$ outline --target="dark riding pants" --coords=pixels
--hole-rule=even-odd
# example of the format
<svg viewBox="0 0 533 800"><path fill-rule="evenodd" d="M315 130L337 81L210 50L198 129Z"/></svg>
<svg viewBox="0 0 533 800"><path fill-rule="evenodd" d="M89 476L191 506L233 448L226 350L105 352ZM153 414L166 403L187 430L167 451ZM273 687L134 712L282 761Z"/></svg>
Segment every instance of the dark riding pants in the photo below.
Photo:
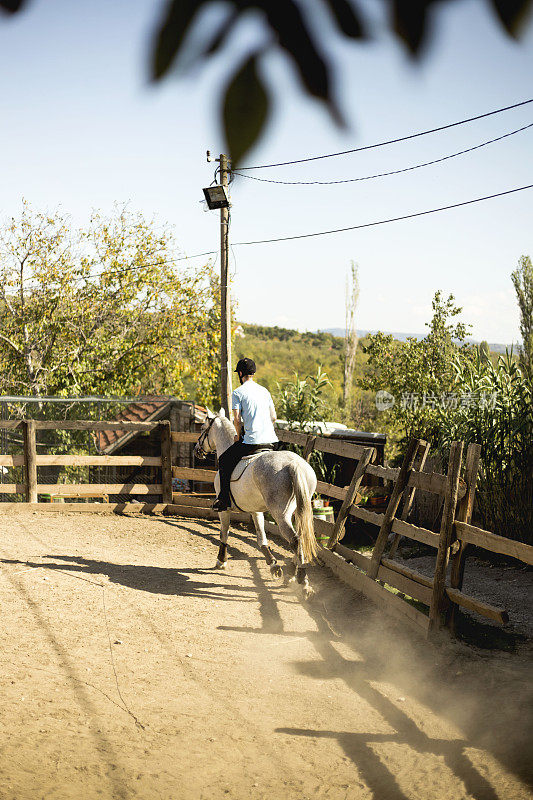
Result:
<svg viewBox="0 0 533 800"><path fill-rule="evenodd" d="M218 462L220 477L220 491L218 497L229 505L231 501L230 490L231 475L238 463L243 457L251 455L262 450L268 450L273 448L273 444L245 444L240 441L230 446L219 458Z"/></svg>

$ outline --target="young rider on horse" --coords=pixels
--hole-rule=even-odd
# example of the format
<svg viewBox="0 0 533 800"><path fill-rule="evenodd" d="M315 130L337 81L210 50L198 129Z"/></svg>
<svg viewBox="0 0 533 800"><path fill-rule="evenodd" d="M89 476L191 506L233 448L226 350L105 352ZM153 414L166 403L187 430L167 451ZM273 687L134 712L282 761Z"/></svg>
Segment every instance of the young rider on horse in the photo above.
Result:
<svg viewBox="0 0 533 800"><path fill-rule="evenodd" d="M254 381L253 376L256 372L256 365L252 359L244 358L238 361L236 369L241 385L232 394L232 407L235 427L237 431L234 444L227 449L219 458L220 492L212 508L221 512L231 507L231 498L230 485L232 472L241 459L258 451L273 448L273 444L278 441L273 424L277 418L272 398L268 390Z"/></svg>

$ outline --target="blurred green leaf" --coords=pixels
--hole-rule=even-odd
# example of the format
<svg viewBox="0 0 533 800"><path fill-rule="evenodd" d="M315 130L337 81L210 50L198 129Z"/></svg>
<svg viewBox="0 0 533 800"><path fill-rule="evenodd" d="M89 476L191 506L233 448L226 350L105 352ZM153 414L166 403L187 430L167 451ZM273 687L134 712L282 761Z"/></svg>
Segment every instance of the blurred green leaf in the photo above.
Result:
<svg viewBox="0 0 533 800"><path fill-rule="evenodd" d="M437 0L394 0L393 5L393 26L396 33L405 43L413 55L417 54L427 38L429 33L428 14L430 7Z"/></svg>
<svg viewBox="0 0 533 800"><path fill-rule="evenodd" d="M175 59L185 39L191 24L200 6L205 3L201 0L172 0L167 5L165 16L157 34L153 54L151 72L154 79L159 79L168 71Z"/></svg>
<svg viewBox="0 0 533 800"><path fill-rule="evenodd" d="M327 0L331 10L341 31L347 36L354 39L361 38L365 38L365 31L361 20L352 3L348 0Z"/></svg>
<svg viewBox="0 0 533 800"><path fill-rule="evenodd" d="M257 56L249 57L231 82L225 94L223 112L224 127L232 165L237 166L240 161L257 140L262 130L269 113L269 98L257 71Z"/></svg>
<svg viewBox="0 0 533 800"><path fill-rule="evenodd" d="M516 36L530 11L532 6L531 0L492 0L492 4L499 18L510 35Z"/></svg>
<svg viewBox="0 0 533 800"><path fill-rule="evenodd" d="M271 27L277 38L280 45L293 60L308 93L314 97L325 102L330 112L337 123L342 124L343 120L332 90L330 67L317 45L311 32L311 28L293 0L285 0L284 4L263 0L261 4Z"/></svg>
<svg viewBox="0 0 533 800"><path fill-rule="evenodd" d="M14 13L20 10L25 4L26 0L0 0L0 8L10 13Z"/></svg>

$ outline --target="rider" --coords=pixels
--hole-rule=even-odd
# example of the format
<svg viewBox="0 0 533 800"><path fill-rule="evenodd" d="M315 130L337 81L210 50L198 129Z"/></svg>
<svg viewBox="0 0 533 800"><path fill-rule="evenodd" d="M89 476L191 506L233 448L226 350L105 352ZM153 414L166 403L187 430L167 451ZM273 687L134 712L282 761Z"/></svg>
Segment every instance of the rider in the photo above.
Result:
<svg viewBox="0 0 533 800"><path fill-rule="evenodd" d="M212 508L218 511L227 510L231 505L230 481L233 470L242 458L261 450L272 449L274 443L278 441L273 424L276 420L276 414L272 398L268 390L255 382L253 377L256 372L256 365L251 358L243 358L238 361L235 371L238 374L241 386L232 392L232 406L234 422L237 433L234 444L227 449L219 458L220 492Z"/></svg>

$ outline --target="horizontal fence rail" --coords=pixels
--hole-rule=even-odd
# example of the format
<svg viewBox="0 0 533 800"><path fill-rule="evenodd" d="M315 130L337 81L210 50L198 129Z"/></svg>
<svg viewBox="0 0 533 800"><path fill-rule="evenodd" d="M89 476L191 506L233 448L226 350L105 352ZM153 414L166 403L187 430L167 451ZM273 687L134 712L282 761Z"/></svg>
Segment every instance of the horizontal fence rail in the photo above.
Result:
<svg viewBox="0 0 533 800"><path fill-rule="evenodd" d="M521 561L526 564L533 565L533 547L529 545L506 538L484 530L461 521L457 521L455 524L457 539L463 542L476 546L494 553L509 556Z"/></svg>
<svg viewBox="0 0 533 800"><path fill-rule="evenodd" d="M164 503L172 503L171 425L167 420L152 422L74 420L26 420L0 420L0 429L9 430L21 429L23 433L23 453L15 455L0 455L0 467L24 467L24 481L20 483L10 483L0 484L0 492L7 494L25 493L27 503L37 504L38 494L59 497L84 498L113 495L137 495L160 494ZM67 454L55 455L37 454L36 434L37 430L46 430L146 432L159 431L161 452L160 456L140 455L101 455ZM146 484L133 482L48 484L38 482L37 469L43 466L74 467L155 467L161 469L161 482Z"/></svg>
<svg viewBox="0 0 533 800"><path fill-rule="evenodd" d="M126 484L122 483L112 484L64 484L60 483L50 484L43 484L37 483L37 490L38 494L48 494L59 497L64 496L80 497L91 496L97 496L101 494L162 494L162 484ZM10 494L24 493L26 489L26 484L0 484L1 493Z"/></svg>
<svg viewBox="0 0 533 800"><path fill-rule="evenodd" d="M33 420L35 429L38 430L86 430L90 431L107 430L134 431L151 431L156 429L162 423L158 422L105 421L79 420ZM15 430L24 427L25 420L0 420L0 429L9 430Z"/></svg>
<svg viewBox="0 0 533 800"><path fill-rule="evenodd" d="M285 443L298 445L305 448L310 439L314 440L313 449L323 452L351 459L359 460L362 456L367 447L355 443L330 439L324 436L310 434L278 428L275 429L279 440Z"/></svg>
<svg viewBox="0 0 533 800"><path fill-rule="evenodd" d="M199 437L199 433L195 432L183 432L172 432L171 437L172 441L176 443L196 443Z"/></svg>
<svg viewBox="0 0 533 800"><path fill-rule="evenodd" d="M140 456L78 455L35 455L35 462L36 466L145 466L154 466L161 467L163 458L154 456ZM26 462L26 458L24 454L11 456L7 455L0 455L0 466L23 466Z"/></svg>

